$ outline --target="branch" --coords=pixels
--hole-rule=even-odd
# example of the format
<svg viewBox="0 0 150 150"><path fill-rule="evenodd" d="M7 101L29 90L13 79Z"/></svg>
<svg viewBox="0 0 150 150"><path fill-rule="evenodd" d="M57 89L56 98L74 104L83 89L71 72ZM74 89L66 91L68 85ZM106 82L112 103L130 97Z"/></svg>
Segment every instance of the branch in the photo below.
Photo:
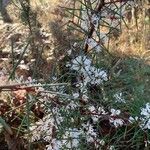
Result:
<svg viewBox="0 0 150 150"><path fill-rule="evenodd" d="M88 34L88 39L91 38L92 38L92 36L95 30L94 24L92 22L90 25L90 30ZM101 1L98 6L95 12L97 14L100 12L105 4L105 0L101 0ZM88 47L89 47L88 43L85 44L84 53L87 53L88 51Z"/></svg>

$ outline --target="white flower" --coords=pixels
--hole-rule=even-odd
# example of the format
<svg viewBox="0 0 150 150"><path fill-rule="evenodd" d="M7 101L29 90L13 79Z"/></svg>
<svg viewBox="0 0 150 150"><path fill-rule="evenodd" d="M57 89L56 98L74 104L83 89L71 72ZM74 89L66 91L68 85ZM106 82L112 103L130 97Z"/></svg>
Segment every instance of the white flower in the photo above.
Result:
<svg viewBox="0 0 150 150"><path fill-rule="evenodd" d="M66 64L66 67L71 67L71 65L68 61Z"/></svg>
<svg viewBox="0 0 150 150"><path fill-rule="evenodd" d="M133 122L138 121L138 117L137 116L135 117L130 116L129 118L129 122L131 123L135 123Z"/></svg>
<svg viewBox="0 0 150 150"><path fill-rule="evenodd" d="M144 129L150 129L150 119L147 121L145 121Z"/></svg>
<svg viewBox="0 0 150 150"><path fill-rule="evenodd" d="M21 69L25 70L29 70L29 66L25 64L20 64L17 66Z"/></svg>
<svg viewBox="0 0 150 150"><path fill-rule="evenodd" d="M108 79L106 71L102 70L98 70L98 75L100 76L102 80L107 81Z"/></svg>
<svg viewBox="0 0 150 150"><path fill-rule="evenodd" d="M96 115L94 115L93 114L92 119L95 124L99 119L100 118Z"/></svg>
<svg viewBox="0 0 150 150"><path fill-rule="evenodd" d="M121 119L117 119L111 118L109 119L110 123L112 123L116 128L123 125L124 123L125 122Z"/></svg>
<svg viewBox="0 0 150 150"><path fill-rule="evenodd" d="M78 107L78 105L73 101L71 101L66 107L66 109L71 109L72 110Z"/></svg>
<svg viewBox="0 0 150 150"><path fill-rule="evenodd" d="M89 58L88 60L86 56L79 56L77 57L76 58L72 60L72 64L71 69L73 70L80 71L84 71L86 67L87 70L88 68L87 67L91 65L91 61Z"/></svg>
<svg viewBox="0 0 150 150"><path fill-rule="evenodd" d="M0 122L0 134L3 128L2 124Z"/></svg>
<svg viewBox="0 0 150 150"><path fill-rule="evenodd" d="M89 68L89 70L88 75L89 73L89 79L92 85L93 84L100 84L104 81L107 81L108 79L107 74L104 70L98 69L92 66Z"/></svg>
<svg viewBox="0 0 150 150"><path fill-rule="evenodd" d="M91 143L95 141L95 139L91 136L87 136L87 142L91 142Z"/></svg>
<svg viewBox="0 0 150 150"><path fill-rule="evenodd" d="M140 125L141 128L144 129L150 129L150 103L146 103L145 107L143 108L141 108L141 114L140 112L141 117L139 117Z"/></svg>
<svg viewBox="0 0 150 150"><path fill-rule="evenodd" d="M109 119L110 123L112 123L117 129L118 126L122 126L124 122L124 120L119 118L114 118L119 115L120 115L121 111L119 110L111 109L111 116L110 114L111 118Z"/></svg>
<svg viewBox="0 0 150 150"><path fill-rule="evenodd" d="M45 150L60 150L62 147L62 142L58 140L54 139L53 138L51 142L48 146L47 144L46 147L47 149Z"/></svg>
<svg viewBox="0 0 150 150"><path fill-rule="evenodd" d="M76 87L80 89L81 93L85 93L83 92L87 91L87 86L86 88L87 83L83 82L84 83L81 82L77 84Z"/></svg>
<svg viewBox="0 0 150 150"><path fill-rule="evenodd" d="M72 49L69 49L67 52L68 55L71 55L72 51Z"/></svg>
<svg viewBox="0 0 150 150"><path fill-rule="evenodd" d="M145 108L141 108L141 112L140 115L141 113L141 117L140 120L141 118L141 123L140 127L144 129L150 129L150 103L147 103Z"/></svg>
<svg viewBox="0 0 150 150"><path fill-rule="evenodd" d="M69 149L78 147L79 142L78 138L79 140L79 136L83 133L82 132L75 128L74 129L70 129L67 131L65 133L63 137L63 140L61 140L64 146L65 144L66 148L70 148Z"/></svg>
<svg viewBox="0 0 150 150"><path fill-rule="evenodd" d="M146 106L146 108L142 108L141 111L141 115L146 116L148 118L150 118L150 103L147 103Z"/></svg>
<svg viewBox="0 0 150 150"><path fill-rule="evenodd" d="M117 92L119 93L114 94L115 102L123 103L127 103L126 102L122 95L122 92Z"/></svg>
<svg viewBox="0 0 150 150"><path fill-rule="evenodd" d="M98 113L103 114L101 115L106 115L108 113L106 112L105 111L103 107L99 107L98 109Z"/></svg>
<svg viewBox="0 0 150 150"><path fill-rule="evenodd" d="M97 67L92 66L92 62L90 58L89 60L86 56L82 55L84 56L79 56L72 60L71 63L72 61L72 66L70 67L73 71L74 70L78 71L80 77L81 74L83 76L82 81L83 82L79 84L81 85L79 86L81 91L84 91L84 89L87 85L88 83L93 84L100 84L104 81L107 81L108 79L106 71L105 71L101 69L95 68ZM82 87L81 86L82 83Z"/></svg>
<svg viewBox="0 0 150 150"><path fill-rule="evenodd" d="M94 106L90 106L88 109L91 111L89 112L96 112L96 110Z"/></svg>
<svg viewBox="0 0 150 150"><path fill-rule="evenodd" d="M119 110L112 109L110 110L111 112L111 116L113 116L120 115L121 111Z"/></svg>
<svg viewBox="0 0 150 150"><path fill-rule="evenodd" d="M88 124L88 129L86 133L86 136L87 142L94 142L97 135L96 132L94 132L93 126L89 125Z"/></svg>

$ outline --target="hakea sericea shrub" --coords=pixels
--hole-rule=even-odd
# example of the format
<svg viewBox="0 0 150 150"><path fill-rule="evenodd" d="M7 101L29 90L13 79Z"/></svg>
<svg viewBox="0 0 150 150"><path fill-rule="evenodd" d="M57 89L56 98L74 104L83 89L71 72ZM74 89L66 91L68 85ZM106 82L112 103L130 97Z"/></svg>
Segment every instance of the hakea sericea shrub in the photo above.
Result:
<svg viewBox="0 0 150 150"><path fill-rule="evenodd" d="M145 147L149 147L149 137L148 133L150 128L150 105L148 102L148 96L144 96L147 92L147 84L143 85L145 81L149 82L148 78L137 72L138 66L133 67L131 63L135 62L139 64L138 60L121 61L121 65L116 63L120 62L118 60L114 65L114 60L117 56L112 56L109 52L109 42L113 37L110 35L116 31L118 36L124 26L123 23L125 21L128 7L131 8L139 4L135 2L126 0L127 1L100 1L97 0L93 1L76 1L77 5L80 9L67 9L71 16L73 16L73 21L70 21L68 27L73 31L79 31L79 39L72 45L72 49L68 50L68 53L66 64L62 70L68 71L65 76L61 81L69 82L69 85L56 86L51 89L54 93L43 93L40 97L40 102L43 106L43 110L47 115L30 127L31 133L31 142L36 141L43 140L48 143L46 147L49 150L74 149L122 149L137 149ZM136 80L135 75L138 73L142 76L143 80ZM54 81L58 81L57 74L56 72L56 77L53 77ZM141 96L138 98L139 92Z"/></svg>

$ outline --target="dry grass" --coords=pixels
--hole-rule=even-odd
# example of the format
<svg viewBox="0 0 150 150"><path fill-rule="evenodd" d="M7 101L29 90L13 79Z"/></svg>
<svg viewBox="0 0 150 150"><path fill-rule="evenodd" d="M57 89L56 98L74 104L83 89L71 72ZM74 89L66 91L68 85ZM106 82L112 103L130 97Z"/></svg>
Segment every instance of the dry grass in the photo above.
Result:
<svg viewBox="0 0 150 150"><path fill-rule="evenodd" d="M39 1L41 0L36 1L38 0L33 0L31 3L32 9L38 13L38 19L43 25L44 26L48 24L49 24L50 21L55 21L53 20L59 19L59 20L63 19L64 11L65 10L61 10L59 7L60 5L63 6L61 5L66 5L66 0L45 0Z"/></svg>
<svg viewBox="0 0 150 150"><path fill-rule="evenodd" d="M59 58L58 57L63 55L60 51L58 52L62 54L56 55L57 58L55 58L53 54L54 50L54 49L58 49L59 46L63 51L68 49L66 48L69 44L67 37L68 34L62 31L63 30L59 27L64 23L64 10L60 9L59 5L63 6L67 1L65 0L44 0L42 1L38 0L34 0L32 1L31 2L31 8L33 12L37 14L37 19L41 27L37 27L37 31L41 29L42 31L43 29L45 33L51 35L47 38L48 43L43 45L43 47L42 58L44 62L40 62L41 67L39 68L39 72L42 73L42 76L48 76L52 66L53 62L57 62L53 60L55 59L58 60ZM6 58L8 53L9 55L11 48L10 44L11 42L11 38L15 35L20 34L20 36L16 42L20 43L21 41L22 45L27 38L30 33L28 27L23 25L22 22L21 17L21 13L18 7L20 7L18 3L15 3L18 5L14 5L13 3L7 6L8 13L14 22L11 24L4 23L2 20L0 23L0 36L1 34L0 41L0 53L6 53ZM41 37L37 32L37 36L35 33L35 40L38 45L40 46L44 43L40 43L41 41ZM28 58L29 60L33 58L30 55L31 58Z"/></svg>
<svg viewBox="0 0 150 150"><path fill-rule="evenodd" d="M116 38L111 39L110 44L110 51L118 56L125 57L137 58L142 59L148 63L149 65L150 61L150 33L150 28L149 24L146 24L145 21L144 19L143 21L144 15L143 13L138 19L138 30L135 24L128 24L128 29L124 24L122 27L122 33Z"/></svg>

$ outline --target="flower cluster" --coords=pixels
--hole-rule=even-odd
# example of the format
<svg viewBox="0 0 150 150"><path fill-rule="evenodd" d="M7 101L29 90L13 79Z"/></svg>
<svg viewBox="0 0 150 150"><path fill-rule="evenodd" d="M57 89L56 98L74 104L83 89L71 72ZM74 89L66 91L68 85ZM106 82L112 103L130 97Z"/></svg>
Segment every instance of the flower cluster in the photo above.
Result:
<svg viewBox="0 0 150 150"><path fill-rule="evenodd" d="M146 108L141 108L141 113L140 113L142 117L141 118L142 123L141 126L143 129L150 129L150 103L147 103L145 107Z"/></svg>
<svg viewBox="0 0 150 150"><path fill-rule="evenodd" d="M52 139L52 140L50 144L46 146L47 148L47 150L59 150L63 148L68 149L70 149L77 148L79 144L79 141L80 135L83 133L79 131L79 130L75 128L73 129L68 129L63 135L61 140L55 139L56 138Z"/></svg>
<svg viewBox="0 0 150 150"><path fill-rule="evenodd" d="M109 121L111 122L109 123L111 123L116 127L122 126L124 124L124 120L119 118L118 116L120 115L121 111L119 110L111 109L111 113Z"/></svg>
<svg viewBox="0 0 150 150"><path fill-rule="evenodd" d="M150 127L150 103L146 103L144 108L141 108L141 111L139 116L133 117L129 117L129 122L131 123L133 123L137 122L142 129L147 130L148 129L149 131Z"/></svg>
<svg viewBox="0 0 150 150"><path fill-rule="evenodd" d="M115 102L120 103L126 103L126 101L123 97L123 93L121 92L116 92L118 93L114 94Z"/></svg>
<svg viewBox="0 0 150 150"><path fill-rule="evenodd" d="M42 139L48 142L50 142L52 139L54 132L54 128L55 128L54 124L54 120L51 115L48 115L46 116L42 119L40 120L30 127L31 135L32 133L31 140L32 142L35 141L41 140Z"/></svg>
<svg viewBox="0 0 150 150"><path fill-rule="evenodd" d="M71 70L74 70L78 72L79 74L79 75L83 76L83 81L84 85L87 85L89 83L94 85L99 84L100 84L104 81L107 81L108 79L106 71L95 67L92 64L92 63L91 59L87 58L85 55L81 55L79 56L78 56L72 60L70 66Z"/></svg>

